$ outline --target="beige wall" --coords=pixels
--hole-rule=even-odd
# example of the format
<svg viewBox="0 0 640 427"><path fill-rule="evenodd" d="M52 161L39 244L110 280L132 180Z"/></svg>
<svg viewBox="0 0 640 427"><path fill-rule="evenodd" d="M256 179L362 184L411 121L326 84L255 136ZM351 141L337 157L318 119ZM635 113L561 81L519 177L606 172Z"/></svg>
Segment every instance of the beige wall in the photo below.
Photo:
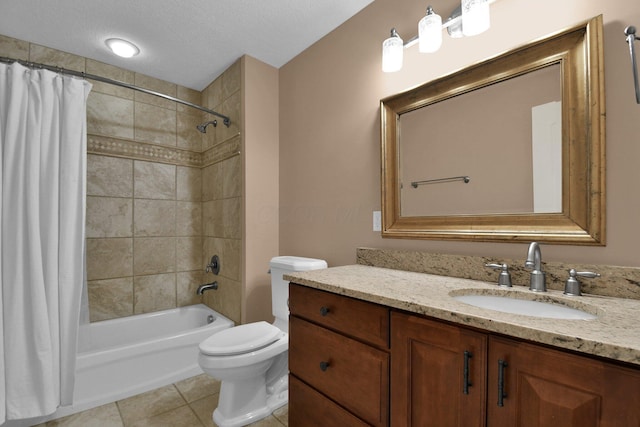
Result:
<svg viewBox="0 0 640 427"><path fill-rule="evenodd" d="M279 164L278 77L278 70L253 58L246 56L242 58L243 70L243 96L244 144L243 149L244 169L244 223L245 235L243 252L245 290L243 300L243 322L251 322L259 320L272 321L270 278L268 272L270 258L279 255L278 240L279 227L277 214L279 193Z"/></svg>
<svg viewBox="0 0 640 427"><path fill-rule="evenodd" d="M380 209L379 100L533 40L576 24L603 13L605 29L604 42L607 128L607 247L581 247L543 244L543 260L631 266L640 266L637 244L640 239L640 196L636 187L640 179L640 170L637 166L640 156L640 108L634 100L628 50L623 33L624 26L640 23L640 11L635 0L589 1L579 0L553 1L500 0L492 5L492 28L486 33L469 39L451 39L446 36L441 50L434 54L419 54L416 47L405 50L404 69L398 73L386 74L381 72L381 43L394 25L406 40L416 33L415 24L424 12L424 2L414 1L377 0L346 23L282 67L280 73L280 253L324 258L332 265L355 263L356 247L363 246L524 259L526 252L526 244L513 244L382 239L379 233L372 231L372 211ZM441 14L447 14L451 8L444 7ZM441 5L432 4L437 11Z"/></svg>

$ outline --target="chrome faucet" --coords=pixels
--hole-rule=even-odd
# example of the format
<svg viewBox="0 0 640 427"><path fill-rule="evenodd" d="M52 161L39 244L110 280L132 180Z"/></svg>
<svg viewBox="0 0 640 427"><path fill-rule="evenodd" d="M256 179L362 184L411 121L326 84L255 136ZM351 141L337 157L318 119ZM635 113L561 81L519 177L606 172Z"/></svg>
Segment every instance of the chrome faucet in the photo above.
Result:
<svg viewBox="0 0 640 427"><path fill-rule="evenodd" d="M197 295L203 295L205 291L212 290L216 290L218 289L218 285L217 281L214 281L214 282L206 284L199 285L196 291Z"/></svg>
<svg viewBox="0 0 640 427"><path fill-rule="evenodd" d="M532 269L530 276L530 290L536 292L546 292L546 283L545 274L542 270L541 261L541 252L539 244L536 242L532 242L529 246L525 264L525 268Z"/></svg>

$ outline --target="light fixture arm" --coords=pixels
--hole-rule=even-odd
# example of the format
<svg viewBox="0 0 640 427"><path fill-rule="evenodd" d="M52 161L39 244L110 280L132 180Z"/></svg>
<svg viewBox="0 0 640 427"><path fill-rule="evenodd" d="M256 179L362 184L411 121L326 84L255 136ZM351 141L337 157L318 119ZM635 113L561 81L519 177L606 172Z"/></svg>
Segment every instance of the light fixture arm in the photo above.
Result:
<svg viewBox="0 0 640 427"><path fill-rule="evenodd" d="M456 25L457 24L461 23L461 18L460 7L454 10L450 16L442 25L443 30ZM419 42L419 37L420 36L416 35L406 41L403 45L405 49L409 48L413 46ZM391 32L395 32L395 35L399 35L394 27ZM455 16L454 13L457 11L458 12Z"/></svg>
<svg viewBox="0 0 640 427"><path fill-rule="evenodd" d="M454 17L450 16L447 21L443 22L442 27L443 29L447 29L452 26L456 24L461 22L461 15L459 14ZM415 45L419 42L419 37L420 36L416 35L406 41L403 45L405 49L409 48ZM397 36L398 34L394 27L392 30ZM457 10L459 11L459 7Z"/></svg>
<svg viewBox="0 0 640 427"><path fill-rule="evenodd" d="M626 36L626 40L629 45L630 56L635 90L635 95L637 104L640 104L640 84L638 78L637 66L634 45L635 40L640 40L640 37L636 36L636 28L632 26L629 26L625 28L624 32Z"/></svg>

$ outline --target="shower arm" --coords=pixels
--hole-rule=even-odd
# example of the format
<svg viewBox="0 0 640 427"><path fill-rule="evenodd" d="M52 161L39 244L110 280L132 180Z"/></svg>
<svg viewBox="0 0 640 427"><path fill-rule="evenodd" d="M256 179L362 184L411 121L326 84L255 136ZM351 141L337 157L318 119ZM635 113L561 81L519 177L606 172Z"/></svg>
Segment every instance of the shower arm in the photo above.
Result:
<svg viewBox="0 0 640 427"><path fill-rule="evenodd" d="M0 62L10 64L16 62L28 68L44 69L58 73L97 81L134 90L172 101L194 108L223 119L223 123L228 127L230 126L230 118L214 111L196 104L168 95L124 82L107 78L100 76L91 74L48 65L44 64L14 59L6 57L0 56Z"/></svg>

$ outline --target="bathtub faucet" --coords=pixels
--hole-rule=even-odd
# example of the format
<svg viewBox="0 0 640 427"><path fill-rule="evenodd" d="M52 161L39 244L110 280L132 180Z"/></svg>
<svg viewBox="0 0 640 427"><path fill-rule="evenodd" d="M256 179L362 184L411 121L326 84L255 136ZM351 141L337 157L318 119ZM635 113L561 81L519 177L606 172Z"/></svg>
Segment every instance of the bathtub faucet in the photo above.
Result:
<svg viewBox="0 0 640 427"><path fill-rule="evenodd" d="M206 284L201 284L203 285L198 286L197 291L196 290L197 295L203 295L204 292L208 290L216 290L218 289L218 285L217 281L214 281L214 282Z"/></svg>

